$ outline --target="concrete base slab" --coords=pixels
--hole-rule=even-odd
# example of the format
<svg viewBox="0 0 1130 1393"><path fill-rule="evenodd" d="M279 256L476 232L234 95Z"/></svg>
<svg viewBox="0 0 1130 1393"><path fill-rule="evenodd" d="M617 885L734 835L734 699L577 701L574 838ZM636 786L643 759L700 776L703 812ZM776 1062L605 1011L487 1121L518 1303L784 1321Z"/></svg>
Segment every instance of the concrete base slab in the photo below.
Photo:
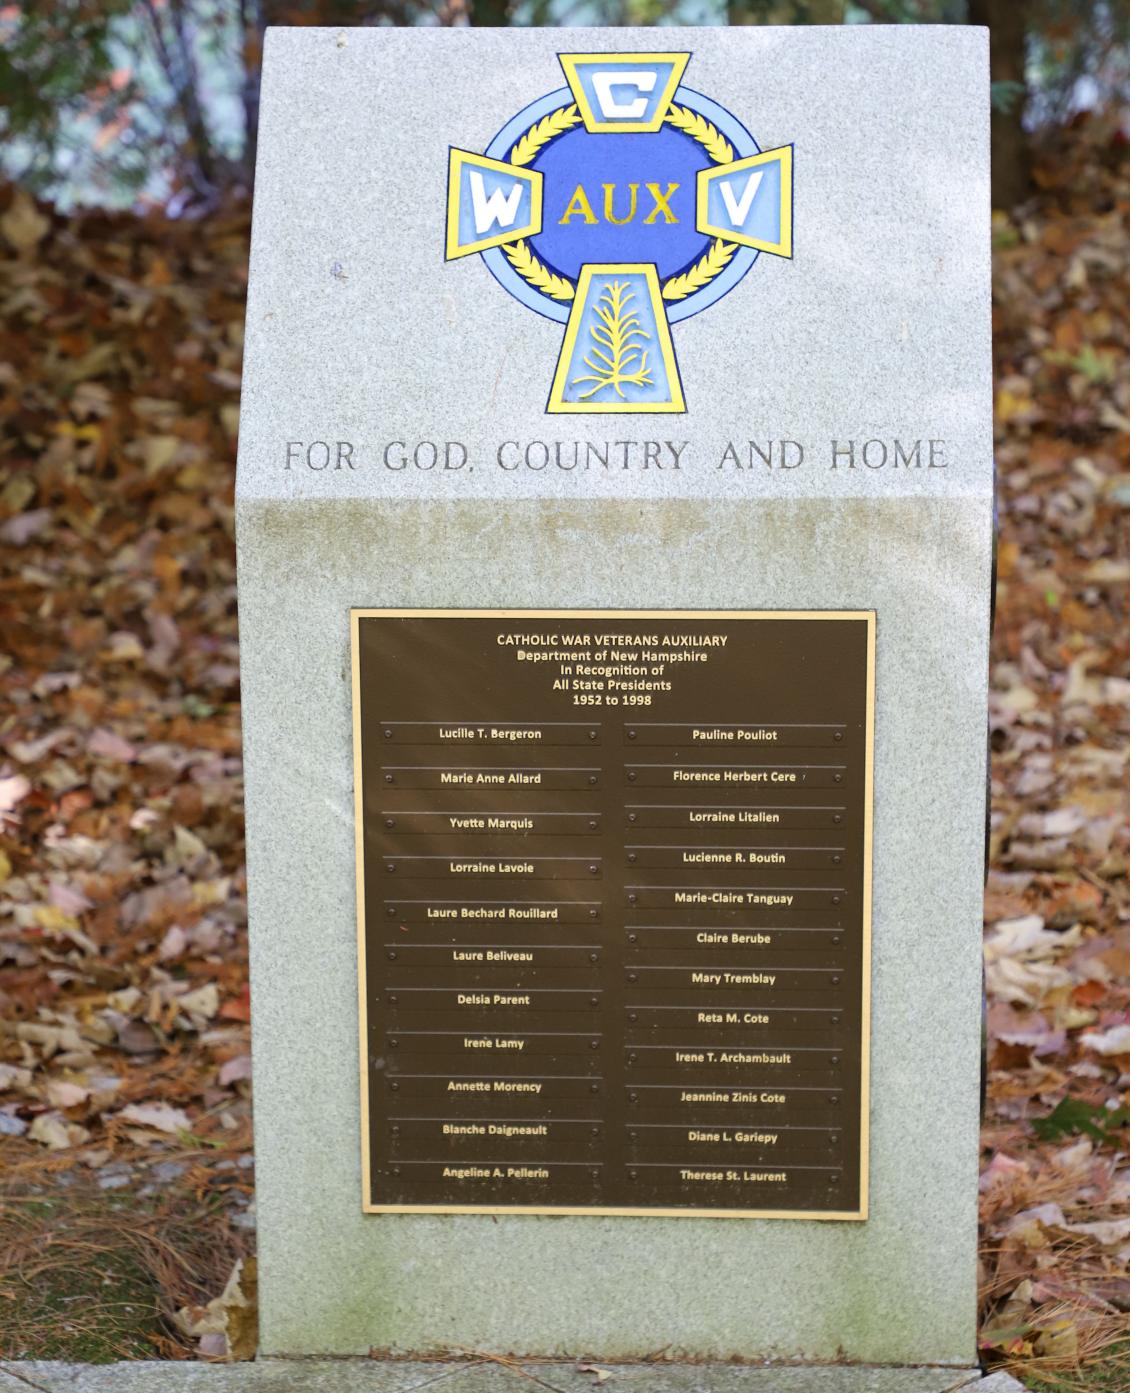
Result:
<svg viewBox="0 0 1130 1393"><path fill-rule="evenodd" d="M219 1364L159 1361L134 1361L100 1365L85 1365L56 1362L25 1362L0 1364L0 1393L411 1393L442 1381L447 1393L456 1393L452 1378L468 1371L464 1364L357 1360L258 1360L252 1363ZM533 1393L526 1381L513 1374L513 1380L527 1385L524 1393Z"/></svg>
<svg viewBox="0 0 1130 1393"><path fill-rule="evenodd" d="M267 1360L231 1365L142 1361L102 1365L80 1365L55 1362L0 1363L0 1393L409 1393L430 1388L437 1393L580 1393L600 1387L610 1393L958 1393L1023 1393L1022 1386L1008 1375L996 1374L983 1381L979 1370L931 1367L905 1368L867 1366L757 1366L722 1364L648 1364L598 1365L586 1373L573 1362L531 1362L511 1365L492 1361L438 1363L366 1360Z"/></svg>

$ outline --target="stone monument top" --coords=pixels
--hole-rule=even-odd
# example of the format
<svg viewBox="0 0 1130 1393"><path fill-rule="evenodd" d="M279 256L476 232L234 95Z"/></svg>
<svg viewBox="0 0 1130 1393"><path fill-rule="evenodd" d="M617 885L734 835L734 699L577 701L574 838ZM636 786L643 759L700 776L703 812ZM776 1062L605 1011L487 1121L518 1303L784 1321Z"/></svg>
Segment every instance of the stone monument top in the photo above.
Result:
<svg viewBox="0 0 1130 1393"><path fill-rule="evenodd" d="M247 328L253 382L244 395L239 489L245 498L806 497L986 494L990 489L987 168L981 158L987 109L984 34L950 25L805 29L548 30L462 31L279 29L268 32ZM615 282L638 320L623 378L641 370L647 381L600 387L599 297Z"/></svg>

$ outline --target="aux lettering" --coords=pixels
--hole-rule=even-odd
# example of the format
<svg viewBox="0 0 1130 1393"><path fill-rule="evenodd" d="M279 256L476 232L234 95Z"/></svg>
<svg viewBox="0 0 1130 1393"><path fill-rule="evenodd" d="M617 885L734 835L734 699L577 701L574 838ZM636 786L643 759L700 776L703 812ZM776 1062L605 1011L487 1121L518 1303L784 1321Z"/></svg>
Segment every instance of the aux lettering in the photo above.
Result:
<svg viewBox="0 0 1130 1393"><path fill-rule="evenodd" d="M617 202L617 184L602 184L603 221L617 225L626 225L636 218L640 184L632 183L627 186L627 210L625 216L617 216L615 209ZM670 199L680 187L677 182L668 183L665 190L661 190L659 184L648 181L644 186L652 201L652 208L643 219L644 224L653 224L660 214L668 224L676 224L679 220L670 207ZM597 224L600 220L593 211L592 203L582 184L578 184L560 221L563 226L575 216L581 217L586 224Z"/></svg>
<svg viewBox="0 0 1130 1393"><path fill-rule="evenodd" d="M530 104L507 122L482 154L451 148L448 172L446 258L451 261L478 254L505 289L527 307L566 327L546 407L548 413L684 412L685 401L670 327L714 304L737 285L762 253L792 259L792 145L762 151L741 122L718 103L681 84L689 53L617 53L559 54L567 85Z"/></svg>

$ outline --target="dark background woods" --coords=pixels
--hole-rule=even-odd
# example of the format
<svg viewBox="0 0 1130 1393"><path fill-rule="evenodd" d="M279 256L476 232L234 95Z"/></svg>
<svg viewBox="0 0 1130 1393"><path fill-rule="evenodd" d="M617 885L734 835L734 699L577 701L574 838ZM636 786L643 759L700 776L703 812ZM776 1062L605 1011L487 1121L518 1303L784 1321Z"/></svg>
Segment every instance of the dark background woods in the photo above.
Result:
<svg viewBox="0 0 1130 1393"><path fill-rule="evenodd" d="M0 1358L247 1357L254 1351L254 1195L232 499L259 55L266 23L839 22L843 4L735 2L728 11L690 0L443 0L439 10L410 0L358 5L210 0L53 0L0 8L0 160L9 182L0 189ZM994 77L994 294L1000 582L992 677L993 797L991 867L985 904L989 1087L983 1138L981 1336L985 1359L1020 1369L1033 1386L1119 1390L1130 1386L1130 915L1127 762L1130 739L1130 145L1125 109L1127 6L1050 0L877 0L845 8L850 22L991 22Z"/></svg>
<svg viewBox="0 0 1130 1393"><path fill-rule="evenodd" d="M1001 207L1013 206L1030 192L1032 133L1124 97L1129 81L1130 0L744 0L361 0L29 0L0 8L0 125L7 153L2 158L10 178L58 202L127 204L138 197L180 210L216 207L229 193L250 188L257 131L259 68L267 25L569 25L837 23L974 23L990 29L994 104L993 135L995 198ZM910 91L891 95L894 101L914 101Z"/></svg>

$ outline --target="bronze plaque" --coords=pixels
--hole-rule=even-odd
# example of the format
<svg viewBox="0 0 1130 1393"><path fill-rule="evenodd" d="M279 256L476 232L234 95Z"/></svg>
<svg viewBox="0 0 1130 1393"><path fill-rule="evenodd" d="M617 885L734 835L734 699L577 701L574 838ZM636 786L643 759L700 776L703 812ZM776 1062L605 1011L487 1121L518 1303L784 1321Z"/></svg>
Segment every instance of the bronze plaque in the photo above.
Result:
<svg viewBox="0 0 1130 1393"><path fill-rule="evenodd" d="M526 1212L858 1219L866 1217L874 619L872 612L352 611L364 1193L367 1212Z"/></svg>

